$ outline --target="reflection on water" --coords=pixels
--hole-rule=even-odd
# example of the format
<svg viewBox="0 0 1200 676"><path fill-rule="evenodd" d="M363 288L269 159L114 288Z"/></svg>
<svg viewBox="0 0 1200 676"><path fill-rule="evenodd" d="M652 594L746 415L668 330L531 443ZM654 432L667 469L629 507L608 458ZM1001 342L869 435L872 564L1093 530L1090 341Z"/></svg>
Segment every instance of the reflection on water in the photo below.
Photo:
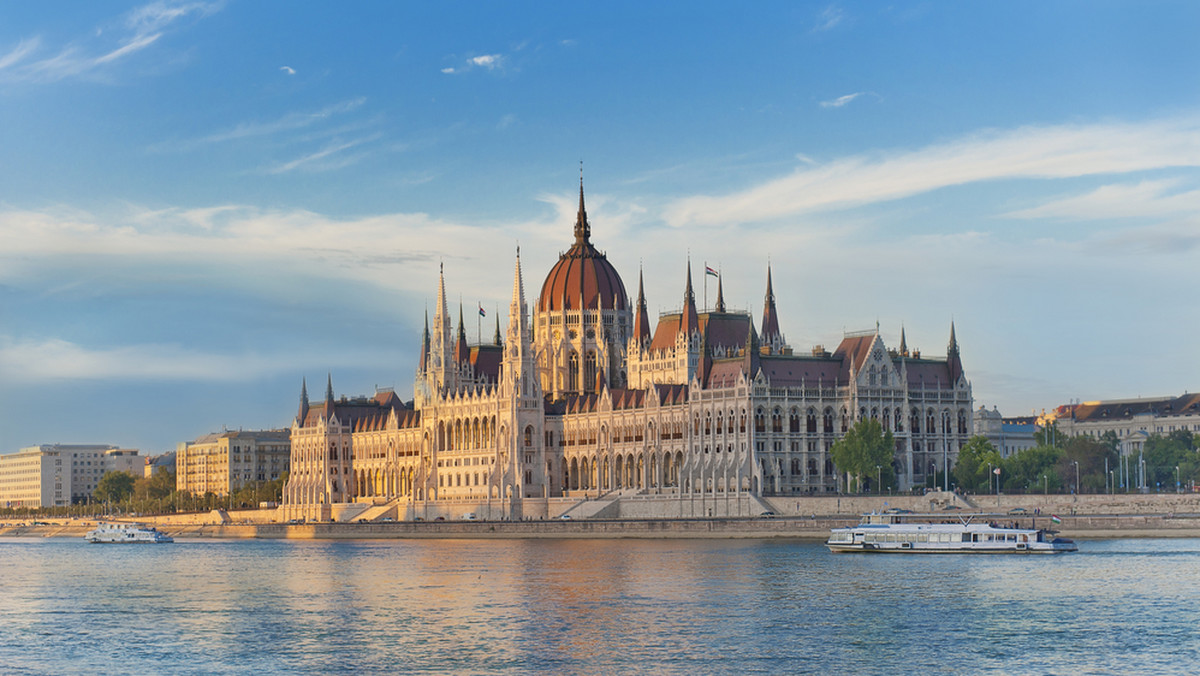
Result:
<svg viewBox="0 0 1200 676"><path fill-rule="evenodd" d="M1188 672L1200 656L1200 540L1129 540L1085 542L1077 554L1056 557L884 556L831 555L818 545L788 541L631 540L377 541L180 541L170 546L108 547L61 539L0 539L0 673L296 672L565 673L876 672L1126 673L1137 670Z"/></svg>

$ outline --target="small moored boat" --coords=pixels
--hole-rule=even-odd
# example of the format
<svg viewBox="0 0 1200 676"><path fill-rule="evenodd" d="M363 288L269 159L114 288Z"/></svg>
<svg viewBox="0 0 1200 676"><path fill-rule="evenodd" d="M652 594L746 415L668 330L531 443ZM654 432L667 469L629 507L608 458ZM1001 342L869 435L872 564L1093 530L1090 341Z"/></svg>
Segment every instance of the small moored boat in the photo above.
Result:
<svg viewBox="0 0 1200 676"><path fill-rule="evenodd" d="M86 534L85 539L90 543L119 543L142 544L172 543L174 539L153 527L146 527L139 524L128 524L100 523L97 527Z"/></svg>
<svg viewBox="0 0 1200 676"><path fill-rule="evenodd" d="M991 523L973 523L971 517L959 518L957 523L931 523L911 522L904 516L896 514L872 514L864 515L863 521L856 526L832 529L826 544L831 552L896 553L1002 553L1047 554L1076 551L1077 547L1072 540L1054 537L1049 530L1030 528L1004 527Z"/></svg>

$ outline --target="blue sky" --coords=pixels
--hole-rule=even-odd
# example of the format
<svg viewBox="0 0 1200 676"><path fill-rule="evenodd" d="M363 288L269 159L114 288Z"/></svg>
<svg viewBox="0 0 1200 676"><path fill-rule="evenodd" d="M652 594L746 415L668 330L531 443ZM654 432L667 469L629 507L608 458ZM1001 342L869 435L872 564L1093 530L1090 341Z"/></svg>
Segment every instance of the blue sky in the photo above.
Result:
<svg viewBox="0 0 1200 676"><path fill-rule="evenodd" d="M747 11L726 3L383 3L232 2L6 4L0 31L0 453L39 443L114 443L156 453L214 430L287 426L294 415L302 377L318 396L330 372L338 395L368 394L386 385L409 397L424 309L435 300L438 264L444 261L448 294L466 305L471 339L477 302L490 312L481 331L492 335L495 308L505 306L518 243L531 296L570 238L582 159L594 240L634 289L642 265L651 312L679 306L687 261L722 269L728 304L760 314L769 258L785 336L798 352L879 323L886 343L897 345L901 328L926 355L942 355L953 320L977 402L1014 416L1080 399L1176 395L1200 385L1200 310L1193 290L1200 259L1200 8L1193 2L842 3L764 2Z"/></svg>

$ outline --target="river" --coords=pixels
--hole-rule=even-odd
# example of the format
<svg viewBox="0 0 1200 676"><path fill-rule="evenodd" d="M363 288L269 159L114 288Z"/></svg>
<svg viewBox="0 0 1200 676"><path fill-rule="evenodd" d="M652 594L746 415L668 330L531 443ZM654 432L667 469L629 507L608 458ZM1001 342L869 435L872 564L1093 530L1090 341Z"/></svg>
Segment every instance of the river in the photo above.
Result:
<svg viewBox="0 0 1200 676"><path fill-rule="evenodd" d="M784 540L390 540L377 541L181 540L172 545L96 546L74 538L2 538L0 547L0 673L71 673L580 673L1037 673L1193 673L1200 658L1200 539L1134 539L1083 541L1079 553L1056 556L899 556L831 555L818 543Z"/></svg>

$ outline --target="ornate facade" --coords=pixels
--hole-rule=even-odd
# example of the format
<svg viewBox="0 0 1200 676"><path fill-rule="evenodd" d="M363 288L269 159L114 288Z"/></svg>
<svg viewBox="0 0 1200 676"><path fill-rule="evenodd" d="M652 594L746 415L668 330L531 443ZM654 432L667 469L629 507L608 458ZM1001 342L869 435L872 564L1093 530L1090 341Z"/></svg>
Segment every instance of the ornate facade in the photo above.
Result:
<svg viewBox="0 0 1200 676"><path fill-rule="evenodd" d="M769 267L762 322L757 329L749 313L726 309L720 277L715 307L698 310L688 263L680 310L663 314L651 327L640 273L636 303L631 303L619 273L592 243L582 186L573 243L546 276L532 313L526 302L521 259L517 252L506 333L487 345L468 346L459 309L457 336L452 329L442 272L431 333L427 317L411 406L387 389L370 398L335 400L330 381L324 402L312 406L303 387L300 410L292 428L291 473L283 501L288 519L455 518L467 513L509 519L630 513L635 510L612 505L650 505L662 516L757 514L771 497L832 493L845 484L829 457L830 446L858 419L877 418L896 438L895 470L904 491L952 462L972 431L972 389L964 375L953 325L946 358L930 359L908 350L902 330L899 349L888 349L878 330L847 334L833 354L818 346L809 354L795 355L781 332Z"/></svg>

